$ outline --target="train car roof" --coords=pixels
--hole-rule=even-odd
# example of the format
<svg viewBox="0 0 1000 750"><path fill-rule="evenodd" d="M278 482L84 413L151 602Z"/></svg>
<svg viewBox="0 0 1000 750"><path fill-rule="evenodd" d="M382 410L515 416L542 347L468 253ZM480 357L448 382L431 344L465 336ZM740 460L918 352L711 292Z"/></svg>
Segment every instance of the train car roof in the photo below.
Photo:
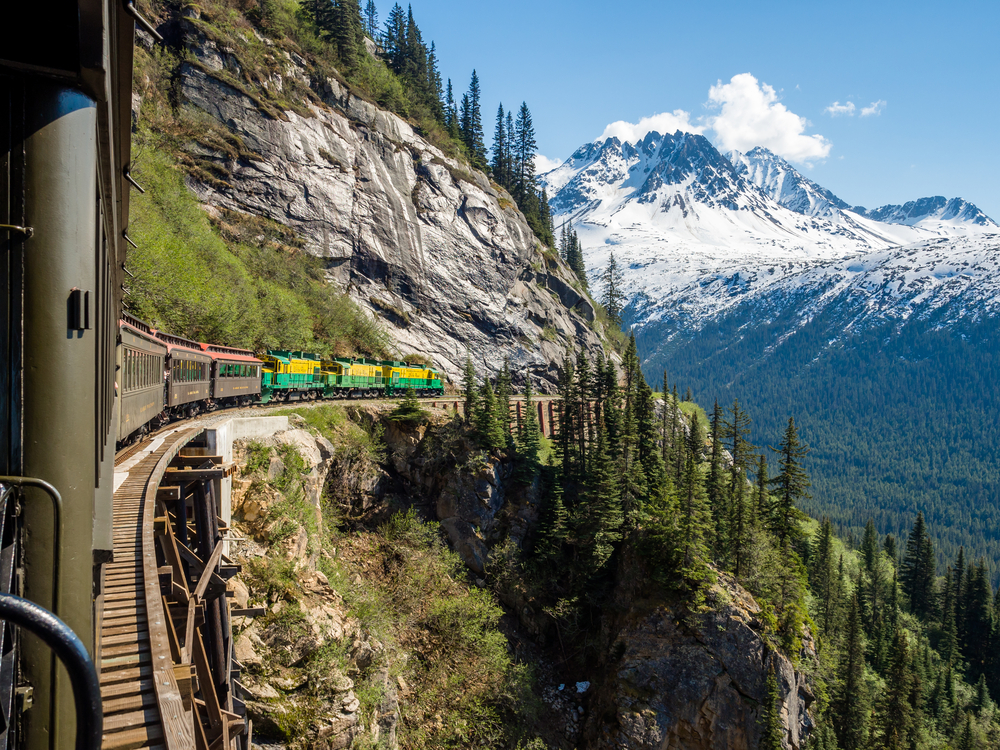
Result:
<svg viewBox="0 0 1000 750"><path fill-rule="evenodd" d="M212 344L207 344L201 343L201 349L210 355L214 361L222 360L260 364L264 363L254 355L252 351Z"/></svg>
<svg viewBox="0 0 1000 750"><path fill-rule="evenodd" d="M148 328L141 328L134 325L132 321L137 319L132 318L130 319L123 319L118 322L121 329L127 329L133 334L142 338L150 343L162 348L165 354L167 350L167 346L163 342L156 339L150 332Z"/></svg>
<svg viewBox="0 0 1000 750"><path fill-rule="evenodd" d="M180 353L193 355L194 359L204 361L211 361L211 357L206 352L202 351L200 343L189 340L157 330L153 330L152 333L159 341L167 346L168 352L172 357L175 351Z"/></svg>

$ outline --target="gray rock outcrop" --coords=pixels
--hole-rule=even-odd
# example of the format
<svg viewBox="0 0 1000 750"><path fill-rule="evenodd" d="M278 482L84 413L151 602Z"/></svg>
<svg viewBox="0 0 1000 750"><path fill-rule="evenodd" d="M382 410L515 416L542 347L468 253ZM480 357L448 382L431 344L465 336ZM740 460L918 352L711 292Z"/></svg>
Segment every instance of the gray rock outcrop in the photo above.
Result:
<svg viewBox="0 0 1000 750"><path fill-rule="evenodd" d="M774 649L760 633L760 607L742 587L724 576L708 591L709 611L685 616L661 605L641 616L630 616L628 623L618 632L613 649L622 654L616 665L608 669L591 709L584 747L606 749L627 747L638 750L681 747L693 750L752 750L758 746L768 670L773 667L781 696L780 712L785 729L784 748L798 750L814 725L809 709L815 697L807 680L785 655ZM802 657L816 657L811 637L804 634Z"/></svg>
<svg viewBox="0 0 1000 750"><path fill-rule="evenodd" d="M297 230L308 252L326 259L328 278L386 324L401 354L426 354L457 383L468 352L480 374L495 374L508 356L518 381L526 370L541 391L554 391L557 367L567 346L596 353L602 345L594 329L594 308L564 261L543 250L508 194L480 173L451 158L416 133L411 124L357 96L334 78L316 81L307 76L304 61L289 53L285 71L274 71L263 85L280 91L292 78L311 87L316 99L298 112L273 112L248 93L222 80L240 74L238 62L187 19L182 19L186 48L197 60L180 66L180 90L184 104L200 109L224 127L243 144L238 157L197 144L198 158L215 164L228 177L208 184L191 179L191 187L207 206L267 217Z"/></svg>

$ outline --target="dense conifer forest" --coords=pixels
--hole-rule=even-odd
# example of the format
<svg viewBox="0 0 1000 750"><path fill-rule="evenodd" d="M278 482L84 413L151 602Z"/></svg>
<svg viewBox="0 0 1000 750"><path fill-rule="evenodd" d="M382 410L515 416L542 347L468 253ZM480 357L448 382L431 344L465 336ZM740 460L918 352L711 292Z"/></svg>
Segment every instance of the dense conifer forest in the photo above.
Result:
<svg viewBox="0 0 1000 750"><path fill-rule="evenodd" d="M829 515L840 535L857 543L870 517L880 533L903 537L920 509L932 530L940 569L962 548L977 559L984 556L991 583L1000 583L1000 466L994 456L1000 440L1000 400L995 384L1000 376L1000 335L995 318L963 323L959 332L939 315L925 318L915 313L905 326L888 323L866 330L857 329L833 346L828 345L851 316L847 302L797 328L786 340L780 334L793 324L795 304L788 304L788 313L767 313L741 307L691 338L682 331L663 347L663 332L651 326L640 333L640 350L651 352L645 365L650 376L664 366L691 386L698 400L744 398L764 442L775 442L783 426L783 415L793 410L812 443L813 498L805 500L802 507L814 516ZM747 316L771 321L749 329L744 326ZM771 341L784 342L765 353Z"/></svg>
<svg viewBox="0 0 1000 750"><path fill-rule="evenodd" d="M762 604L765 631L813 680L818 689L817 726L809 741L812 748L986 748L1000 741L994 695L1000 694L1000 600L992 589L984 561L968 559L962 549L942 571L924 514L917 513L904 543L895 535L880 536L869 519L855 550L836 536L830 518L817 523L799 509L810 494L810 449L793 416L788 416L776 447L756 447L748 408L738 400L724 407L716 403L707 418L695 404L682 400L664 375L662 394L654 394L640 369L633 336L626 351L621 372L609 361L566 356L560 379L558 433L544 451L533 408L508 431L512 374L505 368L496 382L478 383L469 361L464 384L467 422L484 448L514 457L520 482L540 487L540 520L532 542L493 573L498 579L516 574L559 623L561 637L582 647L583 658L591 657L596 627L621 576L640 577L646 590L695 611L706 606L704 592L717 575L731 575ZM763 711L762 747L781 748L774 708ZM800 651L805 627L818 640L818 656L813 662Z"/></svg>

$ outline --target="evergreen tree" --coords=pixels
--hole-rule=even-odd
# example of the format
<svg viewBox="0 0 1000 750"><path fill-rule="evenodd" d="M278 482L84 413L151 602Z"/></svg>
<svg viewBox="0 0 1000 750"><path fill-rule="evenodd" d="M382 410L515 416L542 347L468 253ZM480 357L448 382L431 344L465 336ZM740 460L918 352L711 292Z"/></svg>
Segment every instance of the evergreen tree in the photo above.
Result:
<svg viewBox="0 0 1000 750"><path fill-rule="evenodd" d="M513 448L513 438L510 428L513 390L509 362L505 356L502 369L497 379L496 398L496 419L505 436L505 447Z"/></svg>
<svg viewBox="0 0 1000 750"><path fill-rule="evenodd" d="M971 722L971 716L967 716L964 728L958 743L957 750L975 750L975 742L973 736Z"/></svg>
<svg viewBox="0 0 1000 750"><path fill-rule="evenodd" d="M509 167L508 163L509 147L506 139L505 118L504 108L501 102L498 108L492 149L493 153L491 168L494 180L500 185L509 191L510 187L509 180Z"/></svg>
<svg viewBox="0 0 1000 750"><path fill-rule="evenodd" d="M744 566L751 527L749 509L746 494L746 474L753 445L749 442L750 417L739 405L738 400L734 400L729 419L725 425L725 433L730 442L730 452L732 459L729 484L730 510L728 545L732 559L734 572L738 579L744 572Z"/></svg>
<svg viewBox="0 0 1000 750"><path fill-rule="evenodd" d="M874 746L888 750L900 750L909 746L909 739L912 727L912 707L910 702L913 679L912 669L908 646L905 634L897 630L892 643L889 668L886 677L886 686L878 702L875 719L876 733Z"/></svg>
<svg viewBox="0 0 1000 750"><path fill-rule="evenodd" d="M724 426L722 409L717 400L714 405L711 424L711 436L712 440L709 475L707 485L707 491L709 504L716 522L715 536L716 546L716 552L719 559L724 560L726 553L726 541L728 537L728 521L729 517L727 497L725 487L723 463L723 434Z"/></svg>
<svg viewBox="0 0 1000 750"><path fill-rule="evenodd" d="M406 50L406 17L400 5L396 3L391 10L385 24L382 40L383 55L391 70L398 75L403 72Z"/></svg>
<svg viewBox="0 0 1000 750"><path fill-rule="evenodd" d="M814 552L811 558L811 580L813 589L817 596L819 603L819 623L824 635L829 635L833 612L835 607L836 573L833 563L832 525L828 518L824 518L818 533L818 538L814 546Z"/></svg>
<svg viewBox="0 0 1000 750"><path fill-rule="evenodd" d="M984 560L980 559L978 565L973 568L968 576L964 618L965 624L965 639L968 647L965 653L968 659L970 679L978 679L979 675L984 673L990 665L990 659L993 649L993 616L992 597Z"/></svg>
<svg viewBox="0 0 1000 750"><path fill-rule="evenodd" d="M371 39L376 40L379 28L377 9L373 0L367 0L365 11L365 32Z"/></svg>
<svg viewBox="0 0 1000 750"><path fill-rule="evenodd" d="M428 102L434 119L441 123L445 123L444 96L441 76L439 71L435 44L433 40L427 55L427 84Z"/></svg>
<svg viewBox="0 0 1000 750"><path fill-rule="evenodd" d="M466 425L471 425L477 423L478 418L479 406L478 385L477 387L475 370L472 363L471 354L467 353L467 357L463 379L463 387L465 411L464 417Z"/></svg>
<svg viewBox="0 0 1000 750"><path fill-rule="evenodd" d="M522 429L519 436L518 451L521 469L521 480L529 483L533 480L539 469L540 434L537 414L536 414L530 375L527 375L524 393L524 401L525 411ZM560 504L561 502L561 486L560 488Z"/></svg>
<svg viewBox="0 0 1000 750"><path fill-rule="evenodd" d="M480 83L476 70L473 70L470 82L468 93L463 96L463 120L462 137L468 150L470 162L474 167L485 170L487 165L481 110L481 96Z"/></svg>
<svg viewBox="0 0 1000 750"><path fill-rule="evenodd" d="M768 479L768 471L766 457L763 453L759 454L757 468L757 478L754 502L754 508L755 522L767 527L769 520L769 513L770 499L767 491Z"/></svg>
<svg viewBox="0 0 1000 750"><path fill-rule="evenodd" d="M794 418L790 417L780 447L774 450L779 453L779 474L770 482L776 489L775 505L772 512L773 530L781 545L790 537L793 542L797 540L798 521L801 515L797 508L798 501L809 497L807 490L810 485L808 475L802 467L802 459L807 455L809 448L799 442Z"/></svg>
<svg viewBox="0 0 1000 750"><path fill-rule="evenodd" d="M449 78L447 82L447 87L445 113L445 126L451 138L458 141L461 137L460 128L460 123L457 106L455 101L451 79Z"/></svg>
<svg viewBox="0 0 1000 750"><path fill-rule="evenodd" d="M603 290L601 302L605 309L610 320L620 328L622 321L621 315L624 304L624 295L622 288L624 281L623 274L617 263L613 251L602 276ZM666 395L666 388L663 393Z"/></svg>
<svg viewBox="0 0 1000 750"><path fill-rule="evenodd" d="M833 707L835 715L834 723L839 744L843 750L861 750L865 747L868 733L868 703L864 679L864 649L861 617L858 596L854 595L849 614L846 640L839 664L840 684L836 692Z"/></svg>
<svg viewBox="0 0 1000 750"><path fill-rule="evenodd" d="M554 563L561 557L564 543L566 539L568 524L568 515L563 502L563 494L562 479L559 475L557 467L550 467L551 484L547 492L542 495L543 501L538 525L537 540L534 551L537 559L545 563Z"/></svg>
<svg viewBox="0 0 1000 750"><path fill-rule="evenodd" d="M711 574L708 565L711 535L713 530L711 514L708 508L703 479L699 468L689 454L686 467L684 480L680 493L680 573L689 591L695 592L710 579Z"/></svg>
<svg viewBox="0 0 1000 750"><path fill-rule="evenodd" d="M537 148L536 138L531 115L526 103L522 102L516 118L515 129L515 139L512 144L514 175L513 180L514 196L519 205L523 205L526 198L535 191L535 170L534 161Z"/></svg>
<svg viewBox="0 0 1000 750"><path fill-rule="evenodd" d="M480 393L481 406L478 413L477 430L480 442L484 447L490 450L500 450L506 447L509 431L504 429L499 418L499 414L495 392L489 378L485 378Z"/></svg>
<svg viewBox="0 0 1000 750"><path fill-rule="evenodd" d="M759 750L783 750L784 727L781 717L781 708L782 698L774 671L773 664L769 665L763 709L761 716L761 735L758 746Z"/></svg>
<svg viewBox="0 0 1000 750"><path fill-rule="evenodd" d="M604 432L600 429L596 440L592 445L580 525L583 531L577 535L582 539L590 577L601 575L614 550L614 545L620 541L623 517L614 467L608 456Z"/></svg>
<svg viewBox="0 0 1000 750"><path fill-rule="evenodd" d="M919 512L908 540L902 570L903 588L909 598L911 611L918 616L927 617L931 612L935 578L934 567L933 546L926 529L922 512Z"/></svg>

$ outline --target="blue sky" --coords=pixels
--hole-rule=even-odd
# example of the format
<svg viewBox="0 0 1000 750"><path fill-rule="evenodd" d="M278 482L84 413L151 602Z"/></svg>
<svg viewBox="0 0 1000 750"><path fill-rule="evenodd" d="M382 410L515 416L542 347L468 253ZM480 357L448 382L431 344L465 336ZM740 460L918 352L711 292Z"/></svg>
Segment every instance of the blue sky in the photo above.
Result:
<svg viewBox="0 0 1000 750"><path fill-rule="evenodd" d="M721 147L745 145L757 140L792 158L805 174L851 204L872 207L931 195L962 196L1000 222L1000 153L996 140L1000 123L1000 2L861 2L819 3L706 1L677 3L630 0L617 2L514 0L498 3L451 0L415 0L412 10L426 42L436 41L443 76L452 78L459 99L475 67L482 84L484 126L489 140L498 103L509 109L526 101L532 112L541 155L564 160L579 146L602 135L612 121L638 122L646 116L682 111L666 123L689 122ZM393 3L376 0L382 22ZM862 117L862 111L879 102L874 112Z"/></svg>

